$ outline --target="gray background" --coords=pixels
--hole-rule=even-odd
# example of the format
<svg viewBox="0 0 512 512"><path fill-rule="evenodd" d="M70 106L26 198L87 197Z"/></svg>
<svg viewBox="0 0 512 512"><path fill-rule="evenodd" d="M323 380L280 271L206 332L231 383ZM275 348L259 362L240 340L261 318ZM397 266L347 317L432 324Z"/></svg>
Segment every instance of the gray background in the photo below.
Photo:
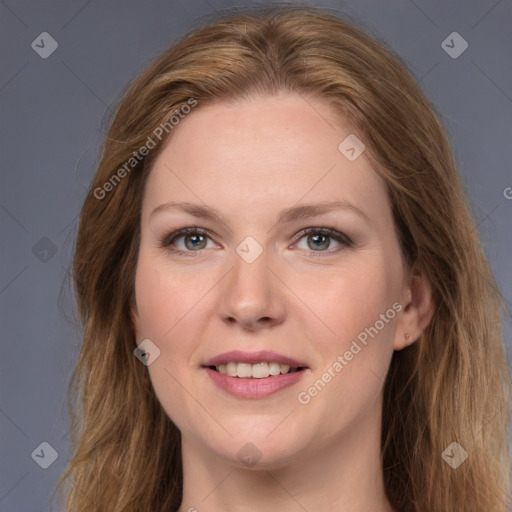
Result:
<svg viewBox="0 0 512 512"><path fill-rule="evenodd" d="M0 2L0 29L1 47L0 86L1 125L0 136L2 183L0 199L0 225L2 240L2 264L0 270L2 345L0 388L0 511L5 512L31 512L47 510L47 499L65 465L68 454L68 422L64 395L69 376L77 357L80 337L73 319L72 296L64 280L69 267L79 210L99 157L98 151L109 107L128 83L158 54L195 23L212 12L247 3L226 0L160 1L24 1L6 0ZM305 1L344 13L396 50L404 58L444 118L466 188L473 201L472 207L486 251L509 307L512 299L511 236L512 191L511 154L512 72L511 60L512 4L510 0L451 1L387 0L344 1ZM456 59L449 57L440 44L455 30L468 42L469 48ZM30 45L43 32L47 32L59 43L56 51L44 60ZM30 456L42 442L48 442L58 453L58 458L45 470ZM507 319L506 336L510 356L512 325Z"/></svg>

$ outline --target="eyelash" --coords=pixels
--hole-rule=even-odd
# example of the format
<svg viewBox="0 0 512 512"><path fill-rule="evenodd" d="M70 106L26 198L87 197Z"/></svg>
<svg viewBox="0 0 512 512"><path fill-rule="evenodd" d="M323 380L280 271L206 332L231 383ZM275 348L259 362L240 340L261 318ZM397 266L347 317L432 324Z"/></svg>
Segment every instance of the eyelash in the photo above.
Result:
<svg viewBox="0 0 512 512"><path fill-rule="evenodd" d="M212 239L210 232L207 230L194 226L180 229L169 234L165 234L160 240L160 246L167 249L174 254L187 257L195 257L190 254L192 253L201 251L201 249L194 251L185 251L170 248L171 244L175 242L179 238L185 235L192 234L197 234L205 236ZM333 239L337 241L347 248L351 247L354 245L351 239L342 233L328 227L311 227L303 229L295 238L297 242L305 236L312 233L323 235ZM316 257L320 253L327 253L327 255L332 255L333 251L315 251L311 250L310 253L314 253ZM333 252L337 252L340 250L338 249Z"/></svg>

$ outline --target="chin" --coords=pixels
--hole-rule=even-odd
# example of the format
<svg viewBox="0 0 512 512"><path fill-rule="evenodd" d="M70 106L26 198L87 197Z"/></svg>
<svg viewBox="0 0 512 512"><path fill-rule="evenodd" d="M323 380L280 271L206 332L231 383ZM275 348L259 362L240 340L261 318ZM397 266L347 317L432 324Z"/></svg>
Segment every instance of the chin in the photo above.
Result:
<svg viewBox="0 0 512 512"><path fill-rule="evenodd" d="M254 422L240 422L238 431L234 433L234 428L226 427L233 437L226 434L216 442L210 438L205 440L206 448L217 456L238 467L249 469L276 469L284 467L292 463L306 448L311 447L313 439L306 440L301 437L295 437L285 428L276 427L277 423L274 418L268 419L255 425Z"/></svg>

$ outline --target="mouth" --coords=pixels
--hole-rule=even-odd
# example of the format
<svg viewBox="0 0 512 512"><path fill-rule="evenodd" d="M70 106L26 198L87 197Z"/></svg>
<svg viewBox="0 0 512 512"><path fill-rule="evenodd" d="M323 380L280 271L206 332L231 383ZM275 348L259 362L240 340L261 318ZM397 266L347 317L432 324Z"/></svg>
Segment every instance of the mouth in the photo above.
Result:
<svg viewBox="0 0 512 512"><path fill-rule="evenodd" d="M289 387L298 382L310 369L305 363L271 351L262 351L255 353L250 353L239 351L232 351L213 358L206 362L203 366L214 383L222 390L237 398L263 398Z"/></svg>

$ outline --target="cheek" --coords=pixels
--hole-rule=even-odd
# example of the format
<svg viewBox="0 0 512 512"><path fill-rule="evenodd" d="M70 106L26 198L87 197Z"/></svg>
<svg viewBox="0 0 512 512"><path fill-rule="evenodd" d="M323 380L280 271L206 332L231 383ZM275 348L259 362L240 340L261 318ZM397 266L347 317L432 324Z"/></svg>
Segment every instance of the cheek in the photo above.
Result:
<svg viewBox="0 0 512 512"><path fill-rule="evenodd" d="M327 435L335 435L340 428L344 428L366 415L375 405L378 397L382 390L393 352L394 329L396 313L392 306L395 301L395 295L387 277L377 273L368 272L361 275L348 273L331 282L332 284L317 301L319 315L330 330L322 329L323 335L310 338L315 351L321 356L319 366L299 390L298 401L310 417L321 418Z"/></svg>
<svg viewBox="0 0 512 512"><path fill-rule="evenodd" d="M135 279L135 288L138 316L138 325L141 335L148 338L158 340L162 343L167 344L167 340L171 340L174 328L193 306L194 302L194 296L198 294L189 285L187 275L175 271L171 273L164 264L148 255L144 250L140 252Z"/></svg>
<svg viewBox="0 0 512 512"><path fill-rule="evenodd" d="M310 314L316 328L309 329L311 341L315 351L320 355L320 365L308 383L316 387L310 391L324 396L315 402L320 406L321 402L344 406L369 404L382 386L392 356L395 325L398 312L392 307L399 297L400 268L382 252L373 252L357 256L345 270L338 269L322 280L324 284L320 291L319 287L311 288L304 280L300 294L322 322Z"/></svg>
<svg viewBox="0 0 512 512"><path fill-rule="evenodd" d="M135 290L137 302L137 316L135 320L138 344L144 339L150 339L160 350L159 356L147 367L153 388L159 402L170 417L180 429L187 428L182 419L188 417L186 411L188 406L184 396L183 387L190 388L186 381L185 373L193 349L191 336L187 336L186 322L187 316L195 302L192 291L185 284L186 276L173 274L165 271L165 264L163 269L142 250L139 257L135 279ZM177 417L175 411L182 411Z"/></svg>
<svg viewBox="0 0 512 512"><path fill-rule="evenodd" d="M206 299L219 277L215 275L201 275L192 268L182 268L172 267L164 260L148 251L142 250L138 262L135 280L135 291L137 302L137 317L135 321L138 335L137 341L147 338L157 345L162 356L149 367L150 373L156 372L159 367L163 366L174 374L183 372L190 365L197 366L197 348L204 340L205 324L211 316L211 303Z"/></svg>
<svg viewBox="0 0 512 512"><path fill-rule="evenodd" d="M358 255L343 268L334 269L321 275L311 276L306 279L302 276L296 283L295 292L314 315L310 313L306 317L311 319L311 327L315 322L319 327L314 329L317 334L316 341L339 351L364 329L374 325L399 297L397 269L387 263L383 255L375 253L362 257Z"/></svg>
<svg viewBox="0 0 512 512"><path fill-rule="evenodd" d="M172 311L168 303L172 301L171 295L165 291L165 287L157 271L154 270L141 259L138 264L135 280L135 291L137 307L137 324L139 335L153 340L160 339L165 331L166 318L168 318L165 311ZM167 325L168 330L171 325Z"/></svg>

